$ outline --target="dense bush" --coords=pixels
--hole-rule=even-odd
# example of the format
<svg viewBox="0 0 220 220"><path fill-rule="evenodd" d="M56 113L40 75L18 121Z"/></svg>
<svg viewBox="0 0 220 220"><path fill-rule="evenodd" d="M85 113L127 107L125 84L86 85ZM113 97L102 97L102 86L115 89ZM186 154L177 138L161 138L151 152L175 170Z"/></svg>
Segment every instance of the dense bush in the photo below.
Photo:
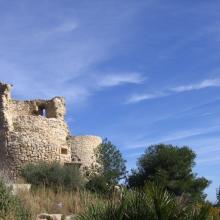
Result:
<svg viewBox="0 0 220 220"><path fill-rule="evenodd" d="M86 189L90 191L98 193L102 193L103 194L108 192L110 187L109 186L108 184L107 186L107 182L104 176L96 174L94 174L89 180L86 184Z"/></svg>
<svg viewBox="0 0 220 220"><path fill-rule="evenodd" d="M143 187L146 181L151 181L158 182L164 185L168 191L173 193L177 196L181 196L183 193L188 195L194 200L202 201L207 196L203 193L205 188L211 183L204 177L198 178L192 169L195 164L195 160L196 154L190 148L186 147L179 147L171 145L160 144L158 145L153 145L147 148L145 152L138 160L138 168L132 171L132 173L129 177L128 182L129 187Z"/></svg>
<svg viewBox="0 0 220 220"><path fill-rule="evenodd" d="M166 191L163 187L153 184L149 184L141 191L137 190L133 190L125 191L122 200L118 200L114 198L105 203L98 203L94 205L89 206L87 210L83 213L78 216L77 220L139 220L144 220L142 219L151 220L205 220L220 219L220 218L213 218L210 211L211 207L205 204L200 206L188 202L182 197L177 198Z"/></svg>
<svg viewBox="0 0 220 220"><path fill-rule="evenodd" d="M31 217L29 211L22 206L20 201L16 196L12 195L8 187L4 184L2 180L0 180L0 219L10 219L25 220L29 220Z"/></svg>
<svg viewBox="0 0 220 220"><path fill-rule="evenodd" d="M27 164L22 170L22 175L28 183L29 183L35 186L41 186L50 187L54 189L62 188L66 190L74 190L79 188L83 186L83 177L82 177L78 168L73 166L63 166L56 162L50 164L43 162L38 163L40 164Z"/></svg>

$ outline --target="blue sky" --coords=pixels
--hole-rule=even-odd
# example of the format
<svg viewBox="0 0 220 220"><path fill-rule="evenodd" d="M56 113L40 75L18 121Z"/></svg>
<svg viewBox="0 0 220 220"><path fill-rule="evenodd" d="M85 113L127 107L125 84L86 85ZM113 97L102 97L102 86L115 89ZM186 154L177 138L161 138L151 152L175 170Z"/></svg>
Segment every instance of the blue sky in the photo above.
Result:
<svg viewBox="0 0 220 220"><path fill-rule="evenodd" d="M13 96L18 99L51 98L56 95L65 96L67 100L67 120L73 134L93 134L108 138L119 147L127 161L128 169L135 167L137 157L143 152L146 146L163 142L181 146L188 145L196 151L197 155L196 165L194 171L212 181L211 185L207 191L209 200L215 201L215 191L220 183L220 96L220 2L216 0L209 1L203 0L187 0L183 1L169 0L141 0L137 1L125 0L82 1L66 0L34 0L4 1L0 0L0 80L14 84Z"/></svg>

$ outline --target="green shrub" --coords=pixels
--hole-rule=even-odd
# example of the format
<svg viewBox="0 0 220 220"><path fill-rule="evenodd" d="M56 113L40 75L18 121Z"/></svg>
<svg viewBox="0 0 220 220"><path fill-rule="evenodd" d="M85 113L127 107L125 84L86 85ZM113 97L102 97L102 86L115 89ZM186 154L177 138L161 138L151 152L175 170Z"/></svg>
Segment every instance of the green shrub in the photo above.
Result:
<svg viewBox="0 0 220 220"><path fill-rule="evenodd" d="M93 192L100 193L104 194L108 192L110 187L107 183L107 182L104 176L97 175L93 175L86 184L86 189Z"/></svg>
<svg viewBox="0 0 220 220"><path fill-rule="evenodd" d="M80 173L79 169L73 166L63 166L56 162L50 164L43 162L38 163L40 164L27 164L22 170L22 175L28 183L32 184L34 186L41 186L50 187L56 190L59 188L62 188L66 190L74 190L79 188L83 186L83 179Z"/></svg>
<svg viewBox="0 0 220 220"><path fill-rule="evenodd" d="M29 220L31 217L31 215L28 210L23 207L20 201L16 196L12 195L8 187L7 188L1 179L0 182L0 219L10 219L25 220Z"/></svg>
<svg viewBox="0 0 220 220"><path fill-rule="evenodd" d="M95 151L96 159L97 164L94 167L94 163L87 172L88 181L86 185L86 188L91 191L94 192L105 194L110 191L112 187L119 184L119 182L123 179L125 179L127 173L125 164L126 162L118 148L109 141L105 138L102 143L102 144L99 145Z"/></svg>
<svg viewBox="0 0 220 220"><path fill-rule="evenodd" d="M170 193L174 193L176 196L180 196L184 193L186 193L190 196L192 200L200 202L204 202L206 195L203 191L212 183L203 177L199 177L193 172L193 168L195 164L196 153L189 148L185 146L181 147L171 145L161 144L153 145L148 147L145 151L139 158L137 162L137 169L133 170L132 171L128 178L128 186L132 188L141 187L145 185L146 181L158 182L164 186Z"/></svg>
<svg viewBox="0 0 220 220"><path fill-rule="evenodd" d="M108 185L114 185L118 184L120 180L125 179L127 173L125 164L126 162L123 158L122 154L119 150L118 147L113 144L108 140L104 139L102 143L100 144L96 150L96 155L97 163L101 165L100 168L98 165L97 169L98 167L97 173L100 173L104 178L105 176L105 180Z"/></svg>
<svg viewBox="0 0 220 220"><path fill-rule="evenodd" d="M156 185L152 184L148 184L142 191L138 190L126 190L123 194L122 200L113 198L105 203L98 203L94 205L89 206L84 213L81 213L77 218L77 220L139 220L144 220L142 219L151 220L207 220L212 219L210 215L210 207L205 205L200 207L194 204L188 203L182 198L177 198L166 191L163 187Z"/></svg>

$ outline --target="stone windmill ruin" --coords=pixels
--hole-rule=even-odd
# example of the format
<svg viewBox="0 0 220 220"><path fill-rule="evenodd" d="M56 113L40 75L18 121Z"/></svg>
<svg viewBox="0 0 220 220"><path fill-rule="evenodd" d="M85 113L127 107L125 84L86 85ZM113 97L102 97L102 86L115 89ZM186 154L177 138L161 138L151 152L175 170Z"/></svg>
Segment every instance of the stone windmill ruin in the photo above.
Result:
<svg viewBox="0 0 220 220"><path fill-rule="evenodd" d="M66 110L65 105L65 99L62 97L55 97L50 100L38 100L23 101L13 100L11 97L11 90L12 86L9 84L0 83L0 163L0 169L8 171L12 177L16 177L18 175L21 168L25 163L44 161L49 162L58 161L62 164L77 164L84 168L89 167L96 162L94 151L102 141L101 137L95 136L72 136L67 125L64 118Z"/></svg>

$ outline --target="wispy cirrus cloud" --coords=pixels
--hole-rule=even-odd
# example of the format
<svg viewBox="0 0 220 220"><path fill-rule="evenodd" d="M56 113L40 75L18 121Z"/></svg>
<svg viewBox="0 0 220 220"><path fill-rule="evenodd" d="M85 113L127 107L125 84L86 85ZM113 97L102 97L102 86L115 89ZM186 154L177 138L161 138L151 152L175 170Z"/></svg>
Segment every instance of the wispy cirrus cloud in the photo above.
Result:
<svg viewBox="0 0 220 220"><path fill-rule="evenodd" d="M103 4L97 2L96 5L88 3L86 7L84 5L72 3L70 8L65 6L63 11L55 5L52 11L50 4L40 5L36 5L36 9L39 7L42 13L40 17L37 9L32 14L27 6L24 12L17 5L16 16L10 12L6 13L6 18L11 18L12 14L13 19L6 19L2 13L0 22L3 33L0 38L0 49L2 56L0 62L1 73L0 74L1 80L15 84L14 92L15 96L20 99L26 98L30 99L39 97L46 98L50 98L58 94L67 97L69 102L82 103L95 93L106 88L128 84L141 84L145 79L142 74L128 70L123 70L121 66L119 71L117 66L113 65L107 74L102 67L102 61L107 62L119 52L120 46L128 37L126 33L130 28L139 11L142 10L142 4L135 4L125 10L117 10L112 3ZM118 7L124 8L124 4L118 4ZM19 21L17 21L16 17L19 17ZM107 6L108 11L104 10ZM19 44L15 43L19 40Z"/></svg>
<svg viewBox="0 0 220 220"><path fill-rule="evenodd" d="M203 163L207 165L207 164L210 165L216 164L220 164L220 156L213 156L215 157L205 158L199 159L198 158L197 163L202 164L203 164Z"/></svg>
<svg viewBox="0 0 220 220"><path fill-rule="evenodd" d="M15 84L14 93L17 98L36 98L41 97L46 98L50 98L58 94L67 97L71 102L79 103L83 102L94 93L109 87L117 86L127 84L141 84L144 80L143 75L137 72L127 72L122 70L118 71L117 68L112 68L111 73L106 73L102 69L98 69L96 66L106 60L110 59L116 52L118 47L126 36L120 33L125 33L127 28L126 24L136 15L136 11L140 11L139 7L132 7L127 11L120 13L120 17L114 16L108 16L100 9L98 14L92 10L86 13L82 10L76 14L68 13L64 15L60 12L46 11L46 16L50 15L55 17L53 22L44 22L44 16L40 17L32 15L30 20L29 16L18 11L21 22L24 26L21 33L17 23L12 23L8 21L3 22L4 18L0 20L1 27L5 28L4 34L0 36L1 53L5 55L1 57L0 64L1 71L0 76L3 81ZM108 13L116 13L115 8L109 8ZM97 21L91 26L91 20L97 16ZM14 46L9 43L19 40L19 43ZM40 25L34 23L34 21L40 22ZM102 25L111 22L112 25ZM99 16L103 19L98 20ZM14 48L13 51L8 48ZM22 56L19 55L22 50ZM30 26L32 28L25 28Z"/></svg>
<svg viewBox="0 0 220 220"><path fill-rule="evenodd" d="M140 73L117 72L117 73L112 74L106 73L102 73L102 76L100 73L96 74L87 75L87 73L83 78L81 75L68 78L66 78L58 83L53 87L49 88L44 92L46 92L43 96L49 97L53 97L59 90L59 94L67 98L67 101L72 102L84 102L89 97L90 97L97 92L103 91L107 88L116 87L123 85L132 84L141 84L146 78ZM65 89L61 89L64 88L65 86Z"/></svg>
<svg viewBox="0 0 220 220"><path fill-rule="evenodd" d="M198 90L207 88L212 87L219 87L220 85L220 79L208 79L204 80L198 83L188 85L184 85L172 88L171 90L175 92L183 92L187 91Z"/></svg>
<svg viewBox="0 0 220 220"><path fill-rule="evenodd" d="M128 104L132 104L140 102L146 100L160 98L178 93L187 92L197 90L205 89L215 87L220 87L220 79L218 78L214 78L216 79L206 79L200 82L192 84L185 85L181 85L176 87L172 87L169 89L165 89L159 92L155 93L147 93L133 94L129 97L125 103Z"/></svg>
<svg viewBox="0 0 220 220"><path fill-rule="evenodd" d="M134 94L130 96L132 97L128 97L130 98L125 102L125 104L136 103L137 103L144 100L154 99L163 97L167 95L169 94L167 94L162 92L160 93L144 94Z"/></svg>
<svg viewBox="0 0 220 220"><path fill-rule="evenodd" d="M109 87L116 86L129 83L130 84L140 84L146 79L139 73L119 73L117 74L112 74L104 75L103 77L99 77L97 84L98 86L103 87Z"/></svg>
<svg viewBox="0 0 220 220"><path fill-rule="evenodd" d="M220 126L212 126L214 127L204 128L192 129L186 130L175 132L169 135L162 138L160 142L168 142L178 140L184 139L200 135L208 134L214 132L219 131L220 127Z"/></svg>
<svg viewBox="0 0 220 220"><path fill-rule="evenodd" d="M208 128L198 128L182 130L173 132L164 136L158 138L152 139L150 139L142 138L133 142L125 144L128 147L126 148L135 149L141 148L155 144L162 143L171 143L175 141L183 140L197 136L202 135L209 134L220 131L220 126L218 125L213 126Z"/></svg>

